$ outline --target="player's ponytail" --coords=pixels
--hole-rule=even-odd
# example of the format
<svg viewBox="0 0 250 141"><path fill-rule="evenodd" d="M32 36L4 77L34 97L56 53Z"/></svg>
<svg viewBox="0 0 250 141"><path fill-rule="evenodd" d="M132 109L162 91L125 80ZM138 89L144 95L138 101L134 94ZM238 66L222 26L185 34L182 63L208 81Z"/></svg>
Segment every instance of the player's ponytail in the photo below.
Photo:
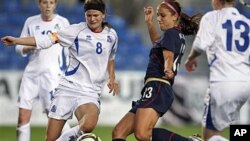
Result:
<svg viewBox="0 0 250 141"><path fill-rule="evenodd" d="M199 13L192 16L191 17L184 13L181 13L181 17L179 22L179 26L181 29L184 35L193 35L197 33L199 28L199 24L201 19L203 15L204 14Z"/></svg>

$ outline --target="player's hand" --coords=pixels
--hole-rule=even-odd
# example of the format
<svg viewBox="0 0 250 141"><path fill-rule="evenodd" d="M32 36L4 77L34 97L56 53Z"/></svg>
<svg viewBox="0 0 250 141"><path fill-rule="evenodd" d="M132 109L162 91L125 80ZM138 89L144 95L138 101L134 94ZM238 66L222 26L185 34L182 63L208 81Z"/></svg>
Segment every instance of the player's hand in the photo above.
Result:
<svg viewBox="0 0 250 141"><path fill-rule="evenodd" d="M194 71L196 69L197 65L197 60L195 59L188 59L187 61L186 59L185 66L186 70L189 72Z"/></svg>
<svg viewBox="0 0 250 141"><path fill-rule="evenodd" d="M2 37L1 40L4 44L6 46L11 46L16 45L16 42L17 38L10 36L4 36L6 37Z"/></svg>
<svg viewBox="0 0 250 141"><path fill-rule="evenodd" d="M154 13L153 7L151 6L147 6L149 7L144 7L145 18L145 22L148 23L152 22Z"/></svg>
<svg viewBox="0 0 250 141"><path fill-rule="evenodd" d="M112 80L110 79L107 85L109 89L109 93L112 93L114 97L116 95L120 92L120 91L118 83L114 80Z"/></svg>
<svg viewBox="0 0 250 141"><path fill-rule="evenodd" d="M174 76L174 71L173 73L172 69L166 69L164 70L165 76L167 79L172 79Z"/></svg>

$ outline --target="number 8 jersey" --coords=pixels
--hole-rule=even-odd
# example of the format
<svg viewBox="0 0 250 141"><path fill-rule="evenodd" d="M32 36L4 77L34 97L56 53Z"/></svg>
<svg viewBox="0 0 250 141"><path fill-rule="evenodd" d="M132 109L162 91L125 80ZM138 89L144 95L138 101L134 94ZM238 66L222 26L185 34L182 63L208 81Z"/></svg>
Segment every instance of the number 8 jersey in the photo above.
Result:
<svg viewBox="0 0 250 141"><path fill-rule="evenodd" d="M69 65L67 69L63 78L60 83L61 86L65 86L69 88L74 90L92 93L96 93L100 94L102 91L107 79L107 69L109 61L114 60L118 42L118 38L115 30L106 26L101 33L95 33L90 30L85 22L80 22L82 23L71 25L66 29L58 31L57 34L53 34L50 36L35 36L36 44L42 47L49 47L53 44L57 42L63 47L69 48Z"/></svg>
<svg viewBox="0 0 250 141"><path fill-rule="evenodd" d="M250 20L240 14L236 8L231 7L229 8L224 8L220 10L216 10L209 12L202 17L200 25L200 29L197 34L195 40L193 44L193 48L197 51L206 51L207 55L208 63L210 71L210 81L250 81Z"/></svg>

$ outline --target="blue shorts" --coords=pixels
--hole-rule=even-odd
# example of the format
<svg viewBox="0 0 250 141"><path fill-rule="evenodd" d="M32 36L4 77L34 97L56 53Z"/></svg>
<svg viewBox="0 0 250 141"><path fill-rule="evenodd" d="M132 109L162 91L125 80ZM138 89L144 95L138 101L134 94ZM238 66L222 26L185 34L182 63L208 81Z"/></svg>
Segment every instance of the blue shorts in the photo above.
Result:
<svg viewBox="0 0 250 141"><path fill-rule="evenodd" d="M160 114L160 116L164 116L162 115L165 114L171 106L173 102L174 98L174 93L170 84L162 81L158 81L158 80L162 80L157 78L150 81L146 82L141 92L141 98L137 101L132 103L132 109L128 112L136 113L137 109L140 108L152 108ZM166 81L165 79L164 81Z"/></svg>

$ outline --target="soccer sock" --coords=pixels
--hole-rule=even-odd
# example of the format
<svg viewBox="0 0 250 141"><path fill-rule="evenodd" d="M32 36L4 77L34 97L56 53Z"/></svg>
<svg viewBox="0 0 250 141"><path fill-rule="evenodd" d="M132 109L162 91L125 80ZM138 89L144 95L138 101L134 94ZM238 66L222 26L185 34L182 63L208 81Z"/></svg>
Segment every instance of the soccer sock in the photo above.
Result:
<svg viewBox="0 0 250 141"><path fill-rule="evenodd" d="M29 141L30 139L30 123L26 123L28 124L22 125L19 127L18 126L16 130L17 132L17 141Z"/></svg>
<svg viewBox="0 0 250 141"><path fill-rule="evenodd" d="M71 129L71 128L68 122L66 122L62 130L62 133L70 129Z"/></svg>
<svg viewBox="0 0 250 141"><path fill-rule="evenodd" d="M189 141L189 139L185 137L184 137L172 132L165 129L158 128L154 128L153 131L152 137L152 141L164 141L162 140L166 141L164 140L169 141L167 140L172 141Z"/></svg>
<svg viewBox="0 0 250 141"><path fill-rule="evenodd" d="M56 140L59 141L65 141L74 140L75 139L76 140L77 139L79 135L79 129L80 131L79 126L78 124L77 126L73 127L70 129L62 133L61 136Z"/></svg>
<svg viewBox="0 0 250 141"><path fill-rule="evenodd" d="M111 141L125 141L127 140L121 139L114 139Z"/></svg>
<svg viewBox="0 0 250 141"><path fill-rule="evenodd" d="M212 136L211 139L210 137L208 141L229 141L229 140L219 135L214 135L216 136Z"/></svg>

